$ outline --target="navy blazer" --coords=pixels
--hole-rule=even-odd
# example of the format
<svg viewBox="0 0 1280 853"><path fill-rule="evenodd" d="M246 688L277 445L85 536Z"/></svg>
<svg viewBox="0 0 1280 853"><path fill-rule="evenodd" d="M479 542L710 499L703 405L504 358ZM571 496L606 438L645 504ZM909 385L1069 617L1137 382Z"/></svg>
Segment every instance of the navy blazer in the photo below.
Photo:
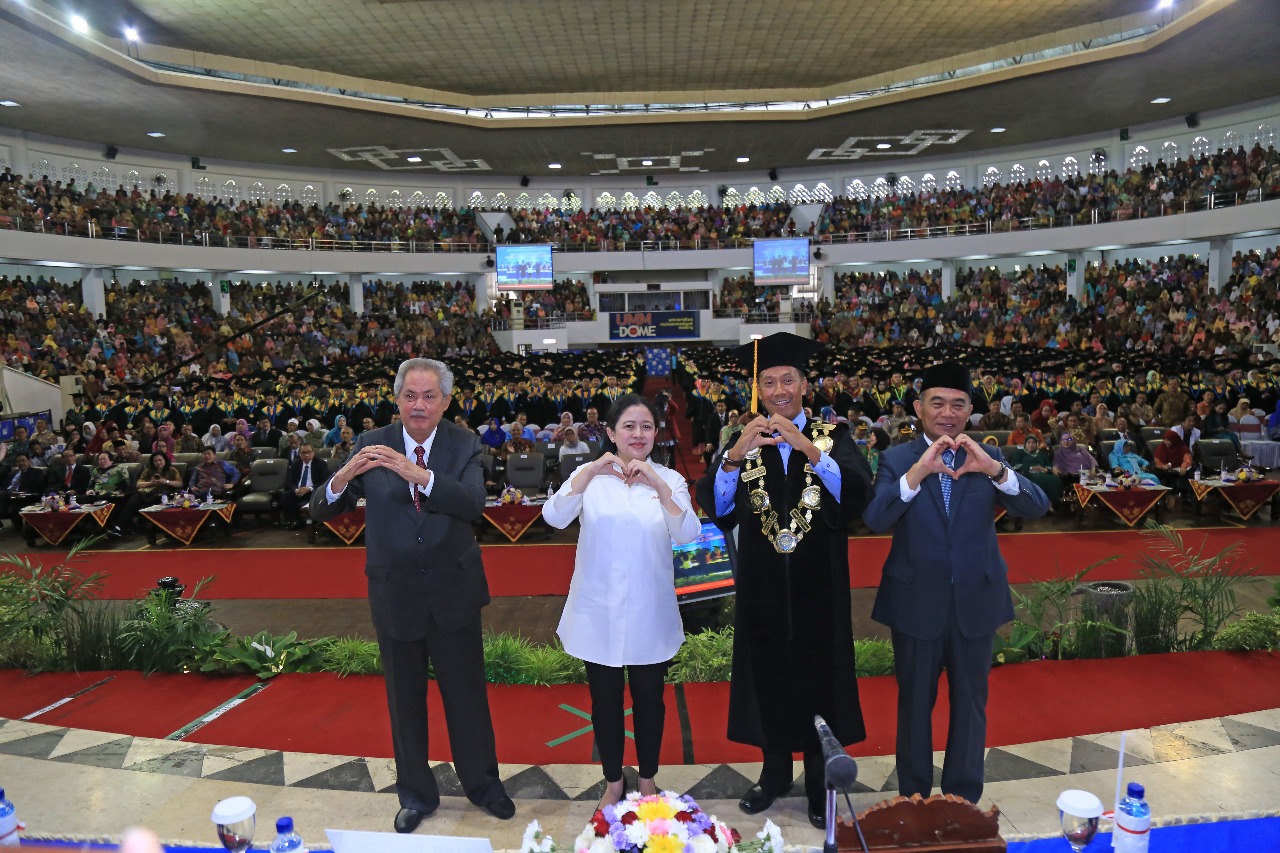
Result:
<svg viewBox="0 0 1280 853"><path fill-rule="evenodd" d="M420 499L421 511L415 509L409 484L396 473L376 467L353 479L338 500L331 504L327 501L327 482L317 484L310 501L311 516L320 522L355 508L359 498L366 498L366 570L374 626L401 641L419 640L427 634L425 613L429 613L444 634L465 628L480 617L480 609L490 601L480 549L472 526L482 515L486 498L479 437L447 421L439 422L427 464L434 474L431 495ZM396 423L362 433L354 444L352 456L365 446L384 445L404 455L405 448L402 424Z"/></svg>
<svg viewBox="0 0 1280 853"><path fill-rule="evenodd" d="M901 500L899 479L917 462L928 446L923 437L885 451L880 458L873 498L864 513L863 520L874 532L894 532L871 618L911 637L928 640L942 637L953 595L960 630L967 639L987 635L1014 618L1006 566L998 546L994 521L996 506L1003 506L1012 517L1035 518L1046 514L1050 504L1044 492L1027 478L1011 471L1010 476L1018 476L1020 491L1015 497L1003 493L983 473L969 472L953 482L950 501L951 513L946 514L938 475L929 475L921 484L921 491L909 503ZM997 448L981 445L988 455L1003 460ZM957 449L955 468L964 465L965 452Z"/></svg>

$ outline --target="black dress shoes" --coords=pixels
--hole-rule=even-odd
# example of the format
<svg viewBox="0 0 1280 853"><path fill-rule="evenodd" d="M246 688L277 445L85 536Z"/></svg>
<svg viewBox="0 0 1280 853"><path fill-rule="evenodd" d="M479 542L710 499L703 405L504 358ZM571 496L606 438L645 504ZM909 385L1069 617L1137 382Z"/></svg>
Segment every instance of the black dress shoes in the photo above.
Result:
<svg viewBox="0 0 1280 853"><path fill-rule="evenodd" d="M808 811L808 818L811 825L820 830L825 830L826 824L826 807L825 802L815 808L813 804L809 802Z"/></svg>
<svg viewBox="0 0 1280 853"><path fill-rule="evenodd" d="M429 817L434 813L435 809L425 812L409 808L401 808L394 818L394 828L397 833L412 833L420 824L425 818Z"/></svg>
<svg viewBox="0 0 1280 853"><path fill-rule="evenodd" d="M514 817L516 813L516 808L514 802L508 797L503 795L480 806L491 815L501 820L508 820Z"/></svg>
<svg viewBox="0 0 1280 853"><path fill-rule="evenodd" d="M778 788L767 787L759 783L749 789L739 802L739 807L745 814L754 815L766 810L773 804L776 799L789 791L792 782L788 782Z"/></svg>

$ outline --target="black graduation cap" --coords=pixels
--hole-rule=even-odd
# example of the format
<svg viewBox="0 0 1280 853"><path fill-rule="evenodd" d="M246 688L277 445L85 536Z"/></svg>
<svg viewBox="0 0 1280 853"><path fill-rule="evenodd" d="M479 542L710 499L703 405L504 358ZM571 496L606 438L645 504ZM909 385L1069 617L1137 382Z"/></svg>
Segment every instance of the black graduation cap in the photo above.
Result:
<svg viewBox="0 0 1280 853"><path fill-rule="evenodd" d="M787 366L796 368L802 376L808 378L807 366L810 359L823 348L824 344L787 332L778 332L735 348L732 353L751 378L752 388L750 411L758 411L758 401L756 383L760 373L771 368Z"/></svg>

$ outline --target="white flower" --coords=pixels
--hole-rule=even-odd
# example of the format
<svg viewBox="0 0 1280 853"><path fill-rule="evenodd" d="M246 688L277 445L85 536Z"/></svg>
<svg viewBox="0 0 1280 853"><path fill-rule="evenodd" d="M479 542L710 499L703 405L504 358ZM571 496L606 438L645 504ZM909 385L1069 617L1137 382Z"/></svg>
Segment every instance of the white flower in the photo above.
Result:
<svg viewBox="0 0 1280 853"><path fill-rule="evenodd" d="M527 827L522 838L521 853L551 853L554 845L553 839L549 836L544 834L538 821L534 820Z"/></svg>
<svg viewBox="0 0 1280 853"><path fill-rule="evenodd" d="M784 846L780 828L767 818L764 827L757 837L768 844L768 848L771 853L782 853Z"/></svg>
<svg viewBox="0 0 1280 853"><path fill-rule="evenodd" d="M705 833L694 838L691 843L693 849L693 853L718 853L716 842L712 840L710 836Z"/></svg>
<svg viewBox="0 0 1280 853"><path fill-rule="evenodd" d="M583 831L574 842L574 849L575 853L588 853L593 843L596 839L595 832L589 823Z"/></svg>
<svg viewBox="0 0 1280 853"><path fill-rule="evenodd" d="M625 828L625 836L631 844L637 847L642 847L647 843L649 836L649 831L647 825L642 821L638 820Z"/></svg>
<svg viewBox="0 0 1280 853"><path fill-rule="evenodd" d="M602 838L596 837L591 843L588 853L615 853L611 840L607 837Z"/></svg>

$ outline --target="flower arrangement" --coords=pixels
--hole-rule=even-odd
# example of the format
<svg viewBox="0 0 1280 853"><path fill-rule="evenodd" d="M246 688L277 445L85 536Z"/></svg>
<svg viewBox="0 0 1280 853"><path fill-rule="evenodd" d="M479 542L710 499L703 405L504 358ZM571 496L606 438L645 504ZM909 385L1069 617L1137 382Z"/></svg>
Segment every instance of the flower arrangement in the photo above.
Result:
<svg viewBox="0 0 1280 853"><path fill-rule="evenodd" d="M184 491L177 493L170 498L168 506L179 508L193 508L198 507L201 503L201 499L189 492Z"/></svg>
<svg viewBox="0 0 1280 853"><path fill-rule="evenodd" d="M501 492L499 498L500 503L508 505L523 504L527 502L525 496L518 488L508 485Z"/></svg>
<svg viewBox="0 0 1280 853"><path fill-rule="evenodd" d="M49 511L60 511L66 509L67 505L64 495L54 492L43 496L41 500L41 504L43 508Z"/></svg>
<svg viewBox="0 0 1280 853"><path fill-rule="evenodd" d="M1140 483L1140 479L1136 474L1128 472L1123 472L1114 477L1115 481L1120 488L1129 489L1136 488Z"/></svg>
<svg viewBox="0 0 1280 853"><path fill-rule="evenodd" d="M598 810L573 844L573 853L783 853L783 841L779 828L768 820L756 840L743 843L738 833L702 810L692 798L669 791L645 798L634 792L618 803ZM544 833L536 820L526 828L520 853L569 853L557 846L552 838Z"/></svg>
<svg viewBox="0 0 1280 853"><path fill-rule="evenodd" d="M1247 463L1239 469L1235 475L1235 479L1239 482L1251 482L1262 479L1262 474Z"/></svg>

